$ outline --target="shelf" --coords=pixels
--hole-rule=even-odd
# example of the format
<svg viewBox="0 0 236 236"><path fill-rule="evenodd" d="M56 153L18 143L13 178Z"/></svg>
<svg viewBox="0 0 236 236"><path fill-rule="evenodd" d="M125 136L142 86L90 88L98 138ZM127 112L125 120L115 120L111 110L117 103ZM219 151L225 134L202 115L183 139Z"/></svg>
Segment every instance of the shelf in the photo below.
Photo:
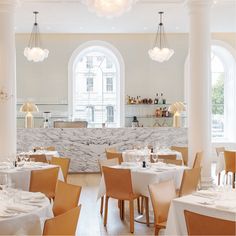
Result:
<svg viewBox="0 0 236 236"><path fill-rule="evenodd" d="M172 104L125 104L125 106L169 106Z"/></svg>
<svg viewBox="0 0 236 236"><path fill-rule="evenodd" d="M138 118L143 119L141 118L146 119L171 119L174 117L163 117L149 116L136 116ZM134 116L127 116L124 118L130 119L134 117Z"/></svg>
<svg viewBox="0 0 236 236"><path fill-rule="evenodd" d="M43 106L46 105L44 106L57 105L69 105L66 103L34 103L38 106ZM18 106L23 105L23 103L17 103Z"/></svg>

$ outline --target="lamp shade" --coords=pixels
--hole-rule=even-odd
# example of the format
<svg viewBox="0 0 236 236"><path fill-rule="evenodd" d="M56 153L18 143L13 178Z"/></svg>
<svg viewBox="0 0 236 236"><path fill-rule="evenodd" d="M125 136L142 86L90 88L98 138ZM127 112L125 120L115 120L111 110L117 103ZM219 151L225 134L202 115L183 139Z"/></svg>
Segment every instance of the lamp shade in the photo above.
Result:
<svg viewBox="0 0 236 236"><path fill-rule="evenodd" d="M20 112L39 112L38 108L34 103L30 102L27 102L23 104L20 108Z"/></svg>
<svg viewBox="0 0 236 236"><path fill-rule="evenodd" d="M180 102L176 102L172 104L171 105L168 109L168 110L170 113L174 113L178 112L179 113L185 111L185 107L184 103Z"/></svg>

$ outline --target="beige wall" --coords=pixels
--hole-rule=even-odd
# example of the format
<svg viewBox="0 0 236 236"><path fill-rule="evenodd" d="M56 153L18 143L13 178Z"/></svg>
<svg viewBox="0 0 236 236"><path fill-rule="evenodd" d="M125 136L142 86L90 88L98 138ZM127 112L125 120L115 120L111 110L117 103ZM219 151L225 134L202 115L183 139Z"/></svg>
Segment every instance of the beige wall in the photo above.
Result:
<svg viewBox="0 0 236 236"><path fill-rule="evenodd" d="M29 35L23 34L16 34L17 66L17 97L25 100L32 98L37 102L61 102L67 100L68 72L68 62L73 51L83 43L92 40L102 40L110 43L118 49L123 57L125 64L125 95L135 96L139 95L153 98L156 92L163 92L169 104L174 101L183 101L184 97L184 65L188 50L188 34L167 34L169 46L175 50L175 54L168 62L162 63L153 62L149 57L147 51L152 47L155 34L46 34L42 35L43 45L50 50L49 58L43 62L37 63L28 62L23 55L23 51L29 39ZM214 34L212 38L224 41L236 49L236 34L226 33L228 34Z"/></svg>

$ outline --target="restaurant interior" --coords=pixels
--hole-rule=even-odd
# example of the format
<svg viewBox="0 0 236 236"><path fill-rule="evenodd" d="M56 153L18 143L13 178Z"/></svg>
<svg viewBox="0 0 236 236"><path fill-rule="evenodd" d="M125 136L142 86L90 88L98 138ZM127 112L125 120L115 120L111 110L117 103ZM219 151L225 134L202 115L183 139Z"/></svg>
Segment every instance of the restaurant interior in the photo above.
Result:
<svg viewBox="0 0 236 236"><path fill-rule="evenodd" d="M236 44L236 0L0 0L0 231L0 235L65 235L88 236L140 235L236 235Z"/></svg>

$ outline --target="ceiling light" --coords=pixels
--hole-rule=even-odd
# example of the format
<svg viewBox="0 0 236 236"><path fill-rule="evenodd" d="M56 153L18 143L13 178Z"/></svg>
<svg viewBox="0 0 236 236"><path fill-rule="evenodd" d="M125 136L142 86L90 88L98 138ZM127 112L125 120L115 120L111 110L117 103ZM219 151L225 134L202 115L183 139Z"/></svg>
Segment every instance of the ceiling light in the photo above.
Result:
<svg viewBox="0 0 236 236"><path fill-rule="evenodd" d="M88 6L89 10L93 11L94 13L95 11L98 16L104 16L110 18L121 15L125 12L131 9L132 5L138 0L84 0L83 2Z"/></svg>
<svg viewBox="0 0 236 236"><path fill-rule="evenodd" d="M35 16L35 22L31 33L29 42L28 47L25 48L24 52L24 56L30 61L38 62L42 61L48 57L49 52L47 49L43 49L39 46L41 46L40 38L39 27L37 22L37 18L38 12L33 12L33 13Z"/></svg>
<svg viewBox="0 0 236 236"><path fill-rule="evenodd" d="M174 53L174 50L167 47L167 42L164 30L164 26L162 22L162 16L164 12L159 12L160 17L160 21L156 35L153 48L148 51L148 53L151 59L155 61L162 62L167 61L171 58Z"/></svg>

